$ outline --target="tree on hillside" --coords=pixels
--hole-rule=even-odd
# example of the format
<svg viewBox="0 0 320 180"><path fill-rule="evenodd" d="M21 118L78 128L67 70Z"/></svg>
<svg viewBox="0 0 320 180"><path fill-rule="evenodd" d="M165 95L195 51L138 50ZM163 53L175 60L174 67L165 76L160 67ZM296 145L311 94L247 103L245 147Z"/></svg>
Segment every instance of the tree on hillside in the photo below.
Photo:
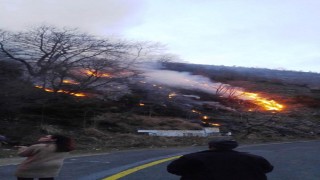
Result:
<svg viewBox="0 0 320 180"><path fill-rule="evenodd" d="M6 59L20 63L24 66L26 74L38 87L45 88L52 88L54 92L59 92L66 87L69 93L91 89L108 85L111 90L113 86L117 86L122 83L127 79L137 74L133 67L136 62L147 52L154 48L145 43L129 43L124 41L98 38L88 34L78 32L76 29L61 29L49 26L40 26L30 30L21 32L11 32L0 30L0 55Z"/></svg>
<svg viewBox="0 0 320 180"><path fill-rule="evenodd" d="M216 88L215 94L219 96L221 96L225 97L229 99L235 99L241 97L242 94L243 96L243 93L241 89L242 88L232 86L228 84L226 84L220 83Z"/></svg>

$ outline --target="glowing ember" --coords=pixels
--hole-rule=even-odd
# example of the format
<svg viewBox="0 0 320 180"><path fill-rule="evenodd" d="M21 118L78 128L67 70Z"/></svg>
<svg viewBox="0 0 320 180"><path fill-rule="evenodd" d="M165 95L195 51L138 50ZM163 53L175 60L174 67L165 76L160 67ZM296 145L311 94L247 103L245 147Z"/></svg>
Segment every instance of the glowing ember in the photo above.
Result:
<svg viewBox="0 0 320 180"><path fill-rule="evenodd" d="M87 95L83 93L74 93L69 91L61 90L56 91L59 93L63 93L68 94L79 97L84 97ZM41 86L34 86L37 88L42 89L47 92L54 92L54 90L46 88L44 88Z"/></svg>
<svg viewBox="0 0 320 180"><path fill-rule="evenodd" d="M72 80L63 80L63 83L68 84L79 84L79 83Z"/></svg>
<svg viewBox="0 0 320 180"><path fill-rule="evenodd" d="M279 111L283 110L284 106L280 104L273 100L269 100L265 98L260 97L258 94L254 93L243 92L242 96L249 99L250 100L252 100L254 104L258 105L262 107L264 108L262 109L269 110ZM249 111L252 111L252 109L249 109Z"/></svg>
<svg viewBox="0 0 320 180"><path fill-rule="evenodd" d="M202 118L205 120L209 119L208 118L208 116L203 116Z"/></svg>
<svg viewBox="0 0 320 180"><path fill-rule="evenodd" d="M222 126L220 124L216 123L209 123L210 125L220 127L218 126Z"/></svg>
<svg viewBox="0 0 320 180"><path fill-rule="evenodd" d="M202 123L204 124L217 127L220 127L221 125L217 123L203 122Z"/></svg>
<svg viewBox="0 0 320 180"><path fill-rule="evenodd" d="M176 96L178 95L174 93L170 93L168 96L169 99L174 98L172 97Z"/></svg>
<svg viewBox="0 0 320 180"><path fill-rule="evenodd" d="M83 93L67 93L73 95L74 96L81 97L85 97L87 95Z"/></svg>
<svg viewBox="0 0 320 180"><path fill-rule="evenodd" d="M34 86L37 88L42 89L47 92L54 92L54 91L50 89L44 88L41 86Z"/></svg>
<svg viewBox="0 0 320 180"><path fill-rule="evenodd" d="M196 110L192 110L193 113L202 114L202 113Z"/></svg>

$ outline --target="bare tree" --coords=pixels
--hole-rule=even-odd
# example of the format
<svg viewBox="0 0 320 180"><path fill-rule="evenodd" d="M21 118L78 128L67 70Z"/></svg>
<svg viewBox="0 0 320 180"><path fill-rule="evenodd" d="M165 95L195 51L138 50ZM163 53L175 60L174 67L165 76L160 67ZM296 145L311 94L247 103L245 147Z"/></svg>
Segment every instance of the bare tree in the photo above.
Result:
<svg viewBox="0 0 320 180"><path fill-rule="evenodd" d="M227 97L229 99L235 99L240 97L243 93L243 92L240 88L231 86L227 84L224 84L220 83L216 89L216 95L221 96Z"/></svg>
<svg viewBox="0 0 320 180"><path fill-rule="evenodd" d="M224 84L220 83L216 89L216 93L215 91L216 95L221 96L222 96L227 92L227 88L226 84Z"/></svg>
<svg viewBox="0 0 320 180"><path fill-rule="evenodd" d="M103 39L79 32L75 29L60 29L49 26L40 26L27 31L16 33L0 30L0 55L6 58L23 64L29 77L42 88L52 88L54 92L58 92L63 88L68 88L68 92L90 89L107 85L113 82L122 82L130 77L137 74L132 65L140 58L142 53L147 53L152 48L144 47L142 43L130 43L118 40L113 40Z"/></svg>

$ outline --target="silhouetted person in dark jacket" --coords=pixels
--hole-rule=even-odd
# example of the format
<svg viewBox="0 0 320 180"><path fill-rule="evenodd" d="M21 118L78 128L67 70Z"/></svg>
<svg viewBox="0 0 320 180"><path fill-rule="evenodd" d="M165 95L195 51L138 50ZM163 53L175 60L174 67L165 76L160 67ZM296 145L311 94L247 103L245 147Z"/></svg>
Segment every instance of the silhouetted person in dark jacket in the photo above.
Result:
<svg viewBox="0 0 320 180"><path fill-rule="evenodd" d="M273 166L263 157L242 152L239 152L232 150L238 146L238 144L236 141L228 140L217 140L209 142L209 150L194 153L185 155L174 161L169 164L167 168L168 172L181 176L181 180L266 180L267 178L265 174L273 170Z"/></svg>

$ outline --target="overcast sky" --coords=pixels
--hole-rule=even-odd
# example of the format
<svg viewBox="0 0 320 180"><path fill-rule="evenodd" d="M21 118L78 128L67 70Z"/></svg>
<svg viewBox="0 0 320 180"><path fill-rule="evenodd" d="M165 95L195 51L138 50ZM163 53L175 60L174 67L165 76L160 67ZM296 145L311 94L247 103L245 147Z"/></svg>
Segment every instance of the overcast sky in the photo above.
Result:
<svg viewBox="0 0 320 180"><path fill-rule="evenodd" d="M0 28L11 30L22 30L34 25L45 24L59 26L77 27L81 30L89 33L104 36L118 36L126 39L155 41L167 45L168 51L178 56L189 63L252 67L320 72L320 0L314 0L0 0Z"/></svg>

